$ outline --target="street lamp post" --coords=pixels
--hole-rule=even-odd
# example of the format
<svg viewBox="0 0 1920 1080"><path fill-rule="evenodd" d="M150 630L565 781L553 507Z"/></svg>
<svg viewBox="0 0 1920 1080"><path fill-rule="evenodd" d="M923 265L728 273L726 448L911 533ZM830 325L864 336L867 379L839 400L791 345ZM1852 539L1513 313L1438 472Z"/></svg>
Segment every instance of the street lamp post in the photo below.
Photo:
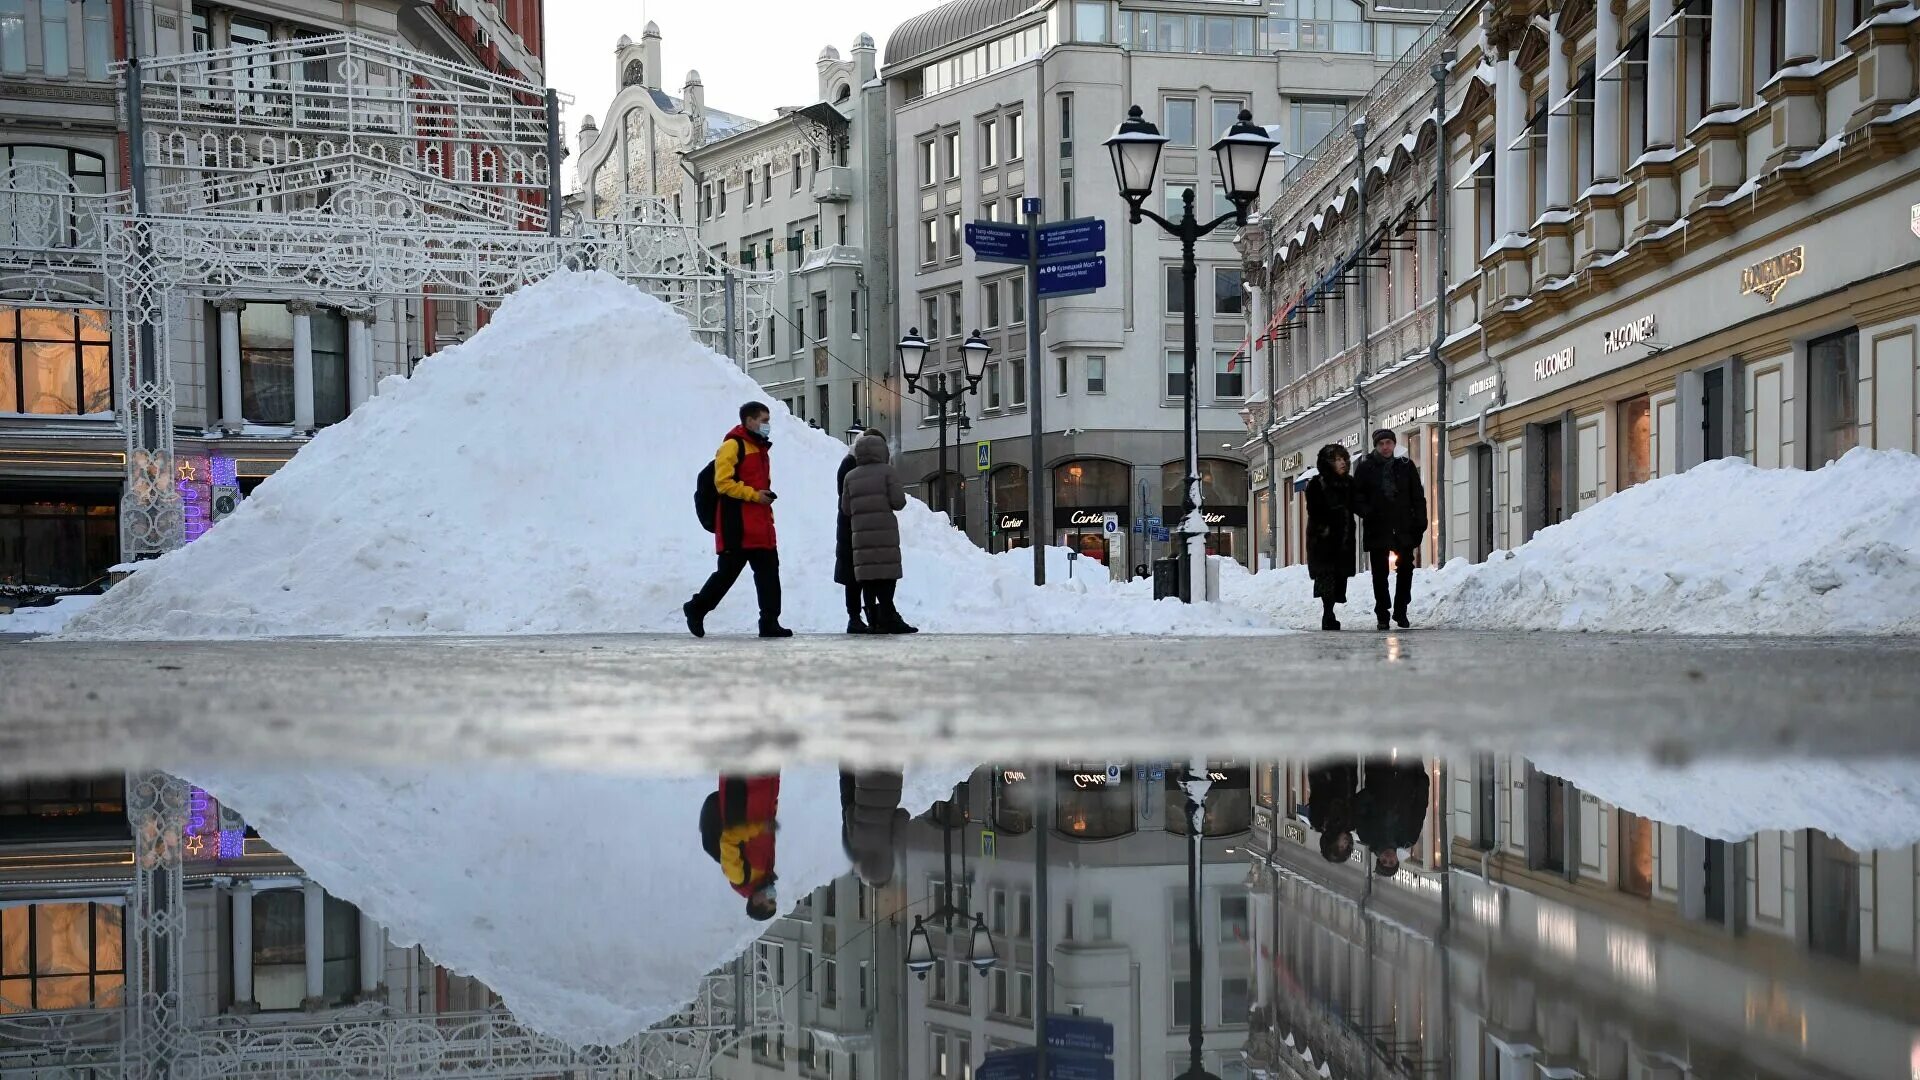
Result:
<svg viewBox="0 0 1920 1080"><path fill-rule="evenodd" d="M939 904L929 916L916 915L906 954L905 964L921 981L938 962L925 925L928 919L941 923L946 932L951 933L956 916L963 922L970 916L953 903L951 800L947 801L941 820L943 835L943 886ZM982 915L976 912L971 915L973 924L969 933L967 961L983 978L997 963L997 951Z"/></svg>
<svg viewBox="0 0 1920 1080"><path fill-rule="evenodd" d="M1195 243L1229 221L1239 228L1247 223L1249 211L1259 197L1262 178L1277 142L1252 121L1251 111L1241 110L1236 123L1211 146L1233 210L1203 223L1194 216L1195 194L1191 186L1182 193L1183 215L1177 223L1143 207L1152 194L1161 152L1168 141L1135 105L1105 144L1110 150L1120 194L1129 206L1131 224L1138 224L1143 218L1152 220L1181 242L1181 273L1184 298L1183 335L1184 368L1183 409L1186 470L1180 533L1182 540L1180 595L1182 602L1193 602L1195 573L1200 569L1206 526L1202 516L1199 471L1199 433Z"/></svg>
<svg viewBox="0 0 1920 1080"><path fill-rule="evenodd" d="M898 343L903 373L910 392L921 391L938 407L939 437L937 470L940 475L940 509L947 513L951 522L958 522L951 503L951 486L947 468L947 412L949 404L958 401L968 394L977 394L991 347L976 329L962 345L965 380L964 386L956 380L950 389L945 372L934 374L925 386L921 386L927 354L931 347L914 326Z"/></svg>
<svg viewBox="0 0 1920 1080"><path fill-rule="evenodd" d="M1206 981L1204 974L1204 954L1200 934L1202 886L1201 874L1204 838L1205 801L1211 786L1210 773L1204 758L1196 757L1190 764L1183 782L1188 822L1188 935L1190 982L1189 1015L1189 1067L1175 1080L1219 1080L1205 1070L1202 1059L1204 1044L1203 1009Z"/></svg>

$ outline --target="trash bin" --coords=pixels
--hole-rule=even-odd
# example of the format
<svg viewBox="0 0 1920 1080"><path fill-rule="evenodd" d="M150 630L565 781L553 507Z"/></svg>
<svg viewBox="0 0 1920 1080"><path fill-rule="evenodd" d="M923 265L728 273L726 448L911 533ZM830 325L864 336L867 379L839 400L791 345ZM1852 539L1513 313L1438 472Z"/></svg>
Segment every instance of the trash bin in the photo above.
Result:
<svg viewBox="0 0 1920 1080"><path fill-rule="evenodd" d="M1180 594L1180 559L1173 557L1155 560L1152 569L1154 599L1178 598Z"/></svg>

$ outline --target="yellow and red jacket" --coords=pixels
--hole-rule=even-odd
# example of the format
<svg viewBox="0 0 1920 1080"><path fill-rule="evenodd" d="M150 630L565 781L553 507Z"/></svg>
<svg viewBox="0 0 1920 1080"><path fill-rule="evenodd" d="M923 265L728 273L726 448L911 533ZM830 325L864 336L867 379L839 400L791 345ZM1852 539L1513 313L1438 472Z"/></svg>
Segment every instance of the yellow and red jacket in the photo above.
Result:
<svg viewBox="0 0 1920 1080"><path fill-rule="evenodd" d="M714 460L714 486L718 495L714 533L717 552L752 550L774 550L777 546L772 505L756 502L757 492L771 489L769 441L739 425L730 431L716 453Z"/></svg>
<svg viewBox="0 0 1920 1080"><path fill-rule="evenodd" d="M774 880L779 782L778 774L754 776L720 776L718 792L709 797L701 819L702 844L720 866L731 887L743 897L749 897Z"/></svg>

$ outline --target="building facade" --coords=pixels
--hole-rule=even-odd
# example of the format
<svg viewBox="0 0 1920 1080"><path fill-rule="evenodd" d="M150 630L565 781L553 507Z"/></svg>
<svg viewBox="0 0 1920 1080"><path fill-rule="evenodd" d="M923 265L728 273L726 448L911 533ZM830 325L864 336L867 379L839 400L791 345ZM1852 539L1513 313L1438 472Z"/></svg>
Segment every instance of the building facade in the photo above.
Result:
<svg viewBox="0 0 1920 1080"><path fill-rule="evenodd" d="M1467 3L1404 77L1381 83L1356 113L1370 120L1366 220L1360 214L1353 143L1318 185L1294 187L1272 205L1250 269L1263 285L1273 391L1250 402L1251 460L1271 467L1281 562L1302 562L1299 480L1323 442L1361 439L1370 427L1394 426L1426 474L1433 517L1422 561L1485 557L1633 485L1717 458L1738 457L1760 467L1818 468L1854 447L1915 448L1916 333L1920 333L1920 211L1914 210L1914 5L1807 0L1759 5L1662 0L1648 3ZM1434 233L1442 157L1445 169L1444 371L1419 346L1437 335ZM1446 68L1445 134L1435 136L1433 66ZM1403 333L1409 297L1421 333Z"/></svg>
<svg viewBox="0 0 1920 1080"><path fill-rule="evenodd" d="M1365 92L1432 20L1432 4L1373 5L1355 2L1183 3L1162 8L1101 0L1034 5L1010 0L954 0L902 23L889 39L883 70L892 127L896 334L917 328L932 345L927 370L959 378L962 342L976 329L993 347L985 380L947 419L947 441L962 465L934 461L941 428L937 411L923 399L908 405L900 439L907 482L992 551L1045 543L1065 545L1123 575L1171 549L1146 529L1150 518L1177 519L1184 469L1179 245L1151 225L1129 227L1102 141L1135 103L1172 139L1162 161L1165 201L1154 208L1177 216L1181 192L1196 189L1196 215L1210 216L1228 209L1207 148L1246 108L1281 139L1285 162L1302 162L1349 100ZM1199 242L1197 283L1202 469L1212 552L1250 562L1248 479L1236 417L1249 392L1248 317L1240 256L1227 229ZM1023 198L1039 198L1048 221L1090 216L1107 222L1107 286L1092 294L1048 300L1029 313L1023 268L975 261L963 246L967 221L1019 221ZM1043 410L1042 483L1046 521L1028 522L1030 404ZM1027 357L1027 319L1043 320L1040 357ZM1271 189L1292 183L1282 165L1268 171ZM1108 512L1122 523L1117 538L1102 530Z"/></svg>
<svg viewBox="0 0 1920 1080"><path fill-rule="evenodd" d="M488 146L484 121L448 114L415 139L393 139L392 117L354 106L341 84L389 81L403 64L379 50L390 47L417 57L423 85L444 80L539 99L542 6L538 1L328 5L256 2L197 4L172 1L141 5L15 3L0 7L0 115L7 125L0 139L0 260L11 270L0 283L0 602L30 594L101 587L124 551L146 547L128 534L190 539L322 429L371 396L384 376L408 373L414 360L473 331L486 317L468 296L384 298L317 279L302 289L297 266L272 283L231 279L215 254L209 287L167 298L163 317L130 312L112 298L148 283L115 255L103 222L137 209L127 190L138 185L147 211L214 230L222 220L317 220L341 211L342 191L390 189L405 175L406 202L526 229L545 206L545 148ZM158 525L128 520L129 486L129 451L162 444L179 493ZM144 98L140 176L117 105L129 33L155 91ZM138 349L167 366L167 380L116 378L116 357ZM165 420L136 414L163 395ZM297 260L290 236L277 240Z"/></svg>

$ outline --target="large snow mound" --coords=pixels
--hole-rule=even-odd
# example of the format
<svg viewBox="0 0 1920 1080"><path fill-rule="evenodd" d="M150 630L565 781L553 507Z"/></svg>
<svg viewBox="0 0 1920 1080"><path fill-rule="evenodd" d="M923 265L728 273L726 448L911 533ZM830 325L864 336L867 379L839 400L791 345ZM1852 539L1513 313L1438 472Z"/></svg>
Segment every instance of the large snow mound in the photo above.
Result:
<svg viewBox="0 0 1920 1080"><path fill-rule="evenodd" d="M1783 635L1920 633L1920 457L1902 451L1858 449L1816 471L1756 468L1739 459L1718 460L1614 494L1526 542L1479 565L1457 559L1441 569L1416 571L1411 619L1418 626L1497 629ZM1312 626L1320 614L1303 566L1251 576L1227 566L1221 590L1228 603L1265 613L1281 625ZM1371 584L1364 568L1349 586L1349 617L1363 623L1371 608Z"/></svg>
<svg viewBox="0 0 1920 1080"><path fill-rule="evenodd" d="M215 768L181 770L187 778L242 814L250 825L330 892L363 909L402 947L420 946L441 966L482 979L526 1025L575 1046L616 1044L672 1015L696 995L703 976L742 952L769 927L753 920L699 842L698 811L717 777L636 778L529 769L233 770ZM776 864L783 910L850 869L841 845L838 779L833 768L809 767L782 773ZM970 768L908 770L902 804L915 815L946 795Z"/></svg>
<svg viewBox="0 0 1920 1080"><path fill-rule="evenodd" d="M746 402L766 395L731 362L697 343L676 311L610 275L561 273L510 296L485 330L423 362L410 379L388 378L368 404L319 434L233 514L197 540L145 566L64 629L68 638L144 639L432 633L685 632L681 606L713 569L713 542L692 511L693 482ZM1049 569L1049 587L1032 586L1030 554L988 555L916 500L900 515L907 574L898 603L924 629L949 632L1214 633L1265 629L1261 619L1218 607L1155 603L1095 575L1067 581L1064 557ZM787 624L804 631L844 631L843 591L831 581L837 494L834 477L846 446L775 405L773 463ZM745 576L708 625L717 632L748 632L756 618L751 581Z"/></svg>

